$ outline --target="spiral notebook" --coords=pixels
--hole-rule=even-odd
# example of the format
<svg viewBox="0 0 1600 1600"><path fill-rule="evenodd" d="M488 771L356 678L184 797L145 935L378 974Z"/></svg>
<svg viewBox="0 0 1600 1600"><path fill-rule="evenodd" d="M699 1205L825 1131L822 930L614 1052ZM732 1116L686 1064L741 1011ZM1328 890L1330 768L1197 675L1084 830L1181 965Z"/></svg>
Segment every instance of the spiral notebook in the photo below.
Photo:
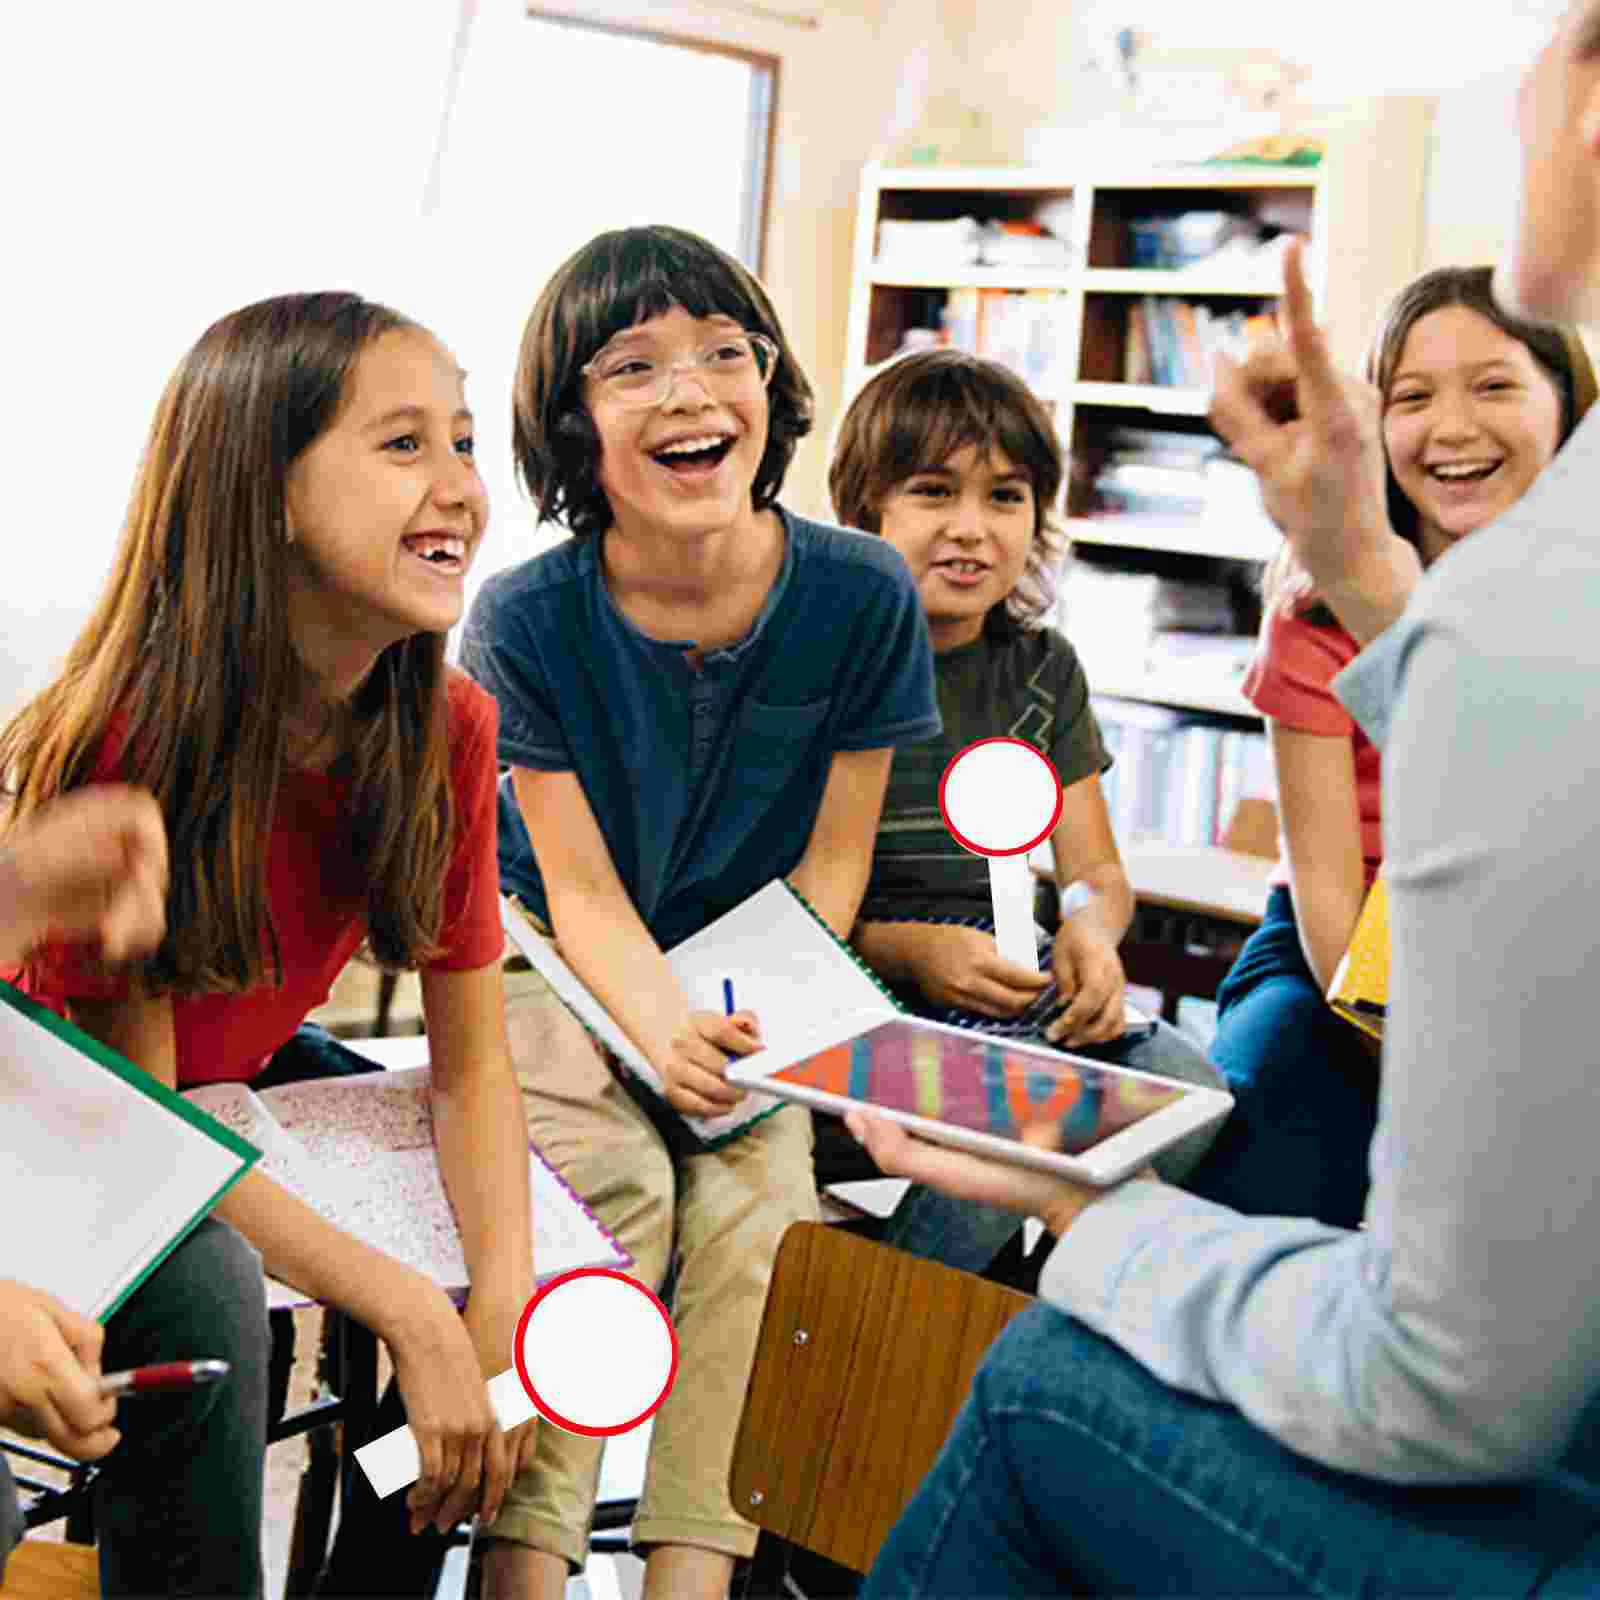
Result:
<svg viewBox="0 0 1600 1600"><path fill-rule="evenodd" d="M777 879L666 953L667 961L686 991L693 1010L725 1010L724 982L732 984L736 1009L753 1012L759 1020L765 1047L759 1059L773 1072L905 1010L786 880ZM607 1046L621 1066L659 1098L664 1087L655 1068L546 939L504 898L501 913L508 936L585 1026ZM678 1118L705 1148L716 1148L782 1107L768 1097L746 1094L738 1107L713 1118Z"/></svg>

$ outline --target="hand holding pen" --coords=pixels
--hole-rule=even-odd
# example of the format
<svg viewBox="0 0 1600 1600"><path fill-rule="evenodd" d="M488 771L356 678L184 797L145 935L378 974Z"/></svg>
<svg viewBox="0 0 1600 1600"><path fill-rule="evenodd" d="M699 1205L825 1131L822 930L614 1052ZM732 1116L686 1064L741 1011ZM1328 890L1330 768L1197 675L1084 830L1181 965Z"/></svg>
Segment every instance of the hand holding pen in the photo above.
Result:
<svg viewBox="0 0 1600 1600"><path fill-rule="evenodd" d="M98 1381L98 1390L101 1397L116 1398L164 1392L183 1392L227 1377L231 1369L229 1363L220 1360L202 1359L159 1364L121 1371L101 1377Z"/></svg>
<svg viewBox="0 0 1600 1600"><path fill-rule="evenodd" d="M723 1114L739 1104L744 1092L725 1080L727 1059L752 1054L762 1047L757 1020L752 1013L733 1010L732 982L723 980L724 1011L694 1011L687 1013L672 1039L670 1054L660 1066L668 1102L683 1115L707 1117Z"/></svg>

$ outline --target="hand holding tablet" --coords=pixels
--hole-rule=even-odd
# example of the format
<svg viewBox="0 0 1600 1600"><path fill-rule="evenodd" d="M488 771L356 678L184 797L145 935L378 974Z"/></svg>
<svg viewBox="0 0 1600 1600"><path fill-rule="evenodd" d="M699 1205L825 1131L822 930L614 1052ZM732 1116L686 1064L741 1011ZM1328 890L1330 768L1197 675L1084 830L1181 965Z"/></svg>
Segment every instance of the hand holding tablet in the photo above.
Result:
<svg viewBox="0 0 1600 1600"><path fill-rule="evenodd" d="M729 1066L730 1081L839 1115L855 1111L877 1112L900 1123L924 1139L1099 1187L1120 1181L1187 1136L1224 1119L1234 1102L1224 1091L1114 1066L1019 1040L997 1038L921 1018L901 1017L876 1023L847 1040L776 1071L763 1071L758 1056Z"/></svg>

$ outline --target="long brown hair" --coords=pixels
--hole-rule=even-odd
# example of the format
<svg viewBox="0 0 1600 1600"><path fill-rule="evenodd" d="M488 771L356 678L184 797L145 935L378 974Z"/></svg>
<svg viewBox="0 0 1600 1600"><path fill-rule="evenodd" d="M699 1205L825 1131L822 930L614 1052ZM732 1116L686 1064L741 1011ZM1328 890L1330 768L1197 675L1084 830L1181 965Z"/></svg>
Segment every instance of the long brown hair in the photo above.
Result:
<svg viewBox="0 0 1600 1600"><path fill-rule="evenodd" d="M905 355L876 373L855 397L839 427L829 471L829 488L836 518L845 526L877 534L883 505L892 490L919 472L934 469L969 445L982 457L997 449L1031 479L1035 505L1035 531L1023 572L1003 605L992 608L986 620L1032 630L1045 624L1053 607L1065 539L1049 514L1061 487L1064 468L1061 448L1049 414L1020 378L998 362L951 349L939 349Z"/></svg>
<svg viewBox="0 0 1600 1600"><path fill-rule="evenodd" d="M240 992L263 984L284 980L267 894L267 855L290 718L305 680L289 631L285 485L290 466L333 421L361 350L387 332L416 327L396 312L347 292L287 295L250 305L215 322L180 362L157 407L110 577L59 676L0 733L0 780L9 798L6 823L92 778L109 733L121 737L118 776L152 790L166 819L171 863L166 937L140 974L150 992ZM412 966L436 954L452 828L444 635L423 633L391 645L338 715L343 743L337 770L349 776L349 850L367 885L368 947L385 966Z"/></svg>
<svg viewBox="0 0 1600 1600"><path fill-rule="evenodd" d="M1369 348L1364 375L1384 399L1408 337L1419 320L1436 311L1459 305L1478 314L1525 347L1556 390L1561 404L1560 449L1596 398L1597 382L1593 364L1575 328L1530 323L1509 315L1497 302L1492 291L1493 268L1486 266L1437 268L1416 278L1390 301ZM1287 544L1282 545L1267 565L1262 578L1263 609L1305 610L1312 621L1332 622L1331 612L1315 598L1309 579L1294 561ZM1392 528L1421 551L1418 511L1402 491L1386 459L1387 508Z"/></svg>
<svg viewBox="0 0 1600 1600"><path fill-rule="evenodd" d="M599 479L600 441L582 398L583 367L619 332L678 306L695 318L726 316L773 341L780 353L769 388L768 439L752 485L752 504L759 512L775 502L798 442L812 427L814 404L811 388L794 356L765 289L737 260L688 230L653 224L599 234L560 266L539 295L524 329L514 383L513 448L517 472L543 521L561 520L578 540L606 532L613 518Z"/></svg>

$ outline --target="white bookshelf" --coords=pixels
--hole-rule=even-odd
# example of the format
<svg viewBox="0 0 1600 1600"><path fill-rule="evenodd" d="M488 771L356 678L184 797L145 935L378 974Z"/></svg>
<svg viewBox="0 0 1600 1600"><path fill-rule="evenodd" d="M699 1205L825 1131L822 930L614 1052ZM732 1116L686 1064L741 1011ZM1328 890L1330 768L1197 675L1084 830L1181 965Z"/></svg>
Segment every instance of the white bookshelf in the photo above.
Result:
<svg viewBox="0 0 1600 1600"><path fill-rule="evenodd" d="M1336 355L1345 365L1356 365L1384 301L1415 272L1419 256L1426 119L1422 102L1389 101L1340 126L1320 166L1206 165L1159 167L869 167L864 174L857 215L846 371L848 395L898 350L909 329L936 325L940 297L967 290L1005 290L1060 297L1050 316L1053 346L1047 373L1032 374L1037 392L1051 408L1072 467L1059 511L1074 546L1098 558L1167 556L1195 563L1260 563L1276 547L1276 532L1263 522L1212 515L1119 514L1093 499L1091 484L1114 429L1130 427L1206 435L1207 389L1123 382L1130 317L1144 296L1164 296L1254 315L1273 310L1280 291L1275 257L1169 269L1135 265L1134 224L1190 210L1229 210L1308 236L1307 273ZM1047 267L987 266L877 259L878 224L883 221L1030 220L1052 202L1072 201L1065 265ZM1255 720L1248 703L1230 685L1210 685L1168 667L1096 678L1086 649L1094 693Z"/></svg>

